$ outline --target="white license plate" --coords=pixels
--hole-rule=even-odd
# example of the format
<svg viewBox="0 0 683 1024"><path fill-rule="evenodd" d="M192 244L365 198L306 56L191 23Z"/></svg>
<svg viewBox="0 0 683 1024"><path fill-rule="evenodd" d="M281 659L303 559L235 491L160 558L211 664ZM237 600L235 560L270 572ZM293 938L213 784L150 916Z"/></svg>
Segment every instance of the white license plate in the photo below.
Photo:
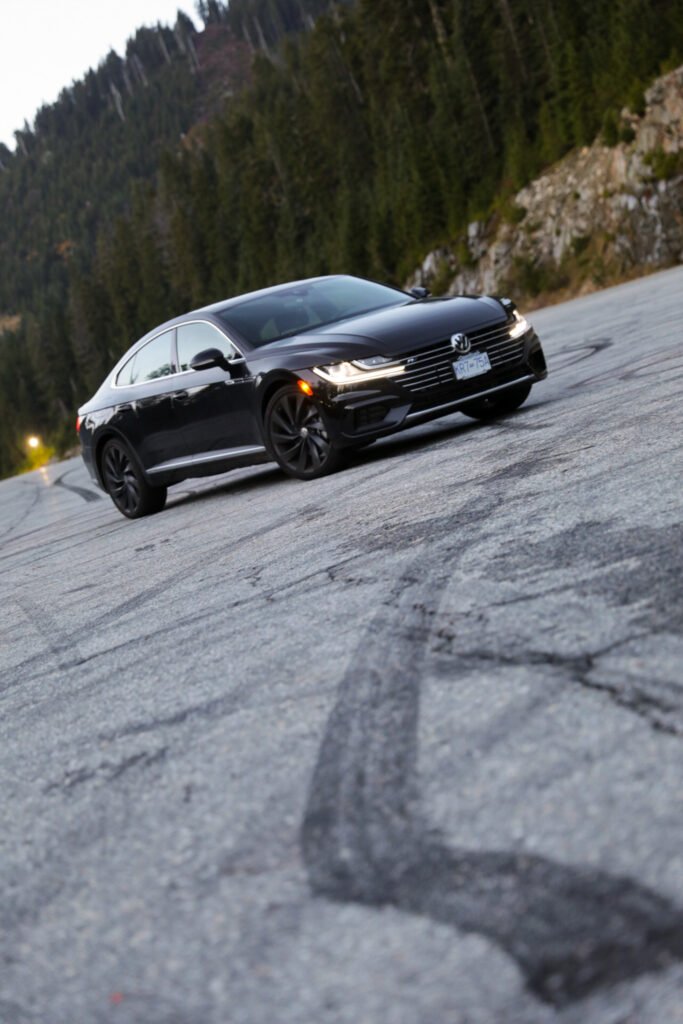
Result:
<svg viewBox="0 0 683 1024"><path fill-rule="evenodd" d="M460 358L453 363L455 373L457 380L465 380L482 374L491 370L491 365L487 353L481 352L476 352Z"/></svg>

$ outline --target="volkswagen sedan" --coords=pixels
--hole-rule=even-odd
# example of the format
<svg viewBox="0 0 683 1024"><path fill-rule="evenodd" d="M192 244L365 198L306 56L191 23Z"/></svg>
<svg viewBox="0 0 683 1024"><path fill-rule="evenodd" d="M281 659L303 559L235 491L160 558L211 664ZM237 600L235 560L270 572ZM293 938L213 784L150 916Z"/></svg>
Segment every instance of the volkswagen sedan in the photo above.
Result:
<svg viewBox="0 0 683 1024"><path fill-rule="evenodd" d="M337 469L347 453L393 433L455 411L483 420L511 412L526 400L533 384L547 376L546 361L536 333L511 300L484 296L430 297L425 288L407 292L356 277L341 275L298 281L231 298L175 318L151 330L125 353L90 401L80 408L77 423L84 460L95 483L109 494L119 511L132 519L162 509L169 486L186 478L218 473L237 467L273 460L290 476L310 480Z"/></svg>

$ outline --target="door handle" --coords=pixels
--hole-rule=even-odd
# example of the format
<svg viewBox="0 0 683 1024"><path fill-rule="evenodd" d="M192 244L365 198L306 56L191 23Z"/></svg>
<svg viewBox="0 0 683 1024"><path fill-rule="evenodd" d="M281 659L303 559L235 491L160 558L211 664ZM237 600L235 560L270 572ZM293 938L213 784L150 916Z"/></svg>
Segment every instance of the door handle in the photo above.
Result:
<svg viewBox="0 0 683 1024"><path fill-rule="evenodd" d="M181 404L187 403L190 399L190 395L187 390L184 390L173 393L173 400Z"/></svg>

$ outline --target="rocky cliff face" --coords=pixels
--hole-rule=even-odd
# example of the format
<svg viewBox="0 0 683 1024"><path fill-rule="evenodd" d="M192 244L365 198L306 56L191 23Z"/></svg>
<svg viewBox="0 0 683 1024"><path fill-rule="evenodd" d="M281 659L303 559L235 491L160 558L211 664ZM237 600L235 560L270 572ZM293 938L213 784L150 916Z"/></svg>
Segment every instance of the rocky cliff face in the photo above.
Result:
<svg viewBox="0 0 683 1024"><path fill-rule="evenodd" d="M534 298L583 293L638 273L683 262L683 66L657 80L645 94L646 106L642 117L623 109L620 124L612 126L614 135L626 140L607 147L602 140L573 152L516 194L512 202L486 219L472 222L455 245L432 251L410 279L409 286L419 284L452 294L465 292L514 293L516 297Z"/></svg>

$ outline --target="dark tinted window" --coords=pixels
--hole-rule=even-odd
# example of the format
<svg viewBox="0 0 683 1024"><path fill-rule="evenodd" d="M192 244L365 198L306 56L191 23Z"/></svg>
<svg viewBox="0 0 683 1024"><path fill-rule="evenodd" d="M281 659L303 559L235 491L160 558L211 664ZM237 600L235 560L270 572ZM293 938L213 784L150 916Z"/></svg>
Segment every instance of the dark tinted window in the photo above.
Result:
<svg viewBox="0 0 683 1024"><path fill-rule="evenodd" d="M175 372L172 356L172 345L173 331L168 331L154 339L138 350L136 354L126 362L116 377L116 386L123 386L162 378Z"/></svg>
<svg viewBox="0 0 683 1024"><path fill-rule="evenodd" d="M178 362L181 372L189 369L192 358L200 352L207 349L214 348L219 349L228 360L232 358L238 353L227 338L213 325L203 322L197 322L180 326L177 330Z"/></svg>
<svg viewBox="0 0 683 1024"><path fill-rule="evenodd" d="M171 349L173 331L168 331L151 341L136 353L131 376L131 383L153 380L167 376L174 372Z"/></svg>
<svg viewBox="0 0 683 1024"><path fill-rule="evenodd" d="M331 278L294 285L271 294L235 303L217 314L228 326L236 329L254 347L370 311L411 301L406 295L392 288L349 276Z"/></svg>
<svg viewBox="0 0 683 1024"><path fill-rule="evenodd" d="M124 365L117 375L116 380L116 386L125 386L131 383L131 378L135 356L132 356Z"/></svg>

